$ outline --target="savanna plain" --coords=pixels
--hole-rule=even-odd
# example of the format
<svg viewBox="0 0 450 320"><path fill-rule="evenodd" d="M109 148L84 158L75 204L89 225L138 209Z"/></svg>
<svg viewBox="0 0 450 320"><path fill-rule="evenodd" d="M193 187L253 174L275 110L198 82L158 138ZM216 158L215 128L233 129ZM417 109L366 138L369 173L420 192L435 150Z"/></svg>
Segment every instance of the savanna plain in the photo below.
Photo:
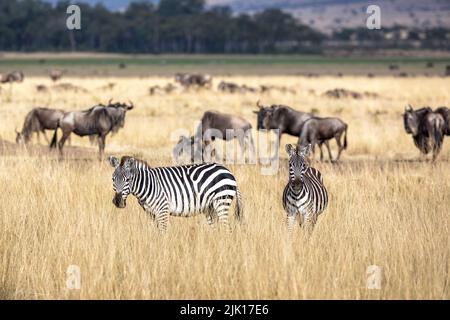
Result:
<svg viewBox="0 0 450 320"><path fill-rule="evenodd" d="M84 77L67 75L61 82L70 82L80 90L57 90L47 76L28 76L23 83L2 86L0 96L0 298L5 299L450 299L450 265L449 242L450 202L450 137L445 137L443 150L435 164L421 156L403 127L402 113L406 105L436 107L450 104L450 78L417 76L406 78L390 76L330 76L310 77L290 75L215 76L212 89L149 95L148 87L173 82L173 78L160 76L120 77ZM348 149L344 151L340 163L318 162L318 151L312 165L321 171L330 195L329 207L320 217L312 235L308 238L298 226L290 236L286 233L285 216L281 201L283 189L287 181L287 157L283 145L298 141L295 137L283 136L280 147L279 170L273 175L262 175L262 164L226 164L237 178L244 200L244 221L240 224L231 218L232 233L208 227L205 216L190 218L170 218L167 232L163 235L131 196L125 209L116 209L112 202L112 169L106 161L98 162L96 150L86 138L73 137L63 160L48 150L42 136L39 144L35 137L28 147L15 145L15 128L20 129L26 114L34 106L45 106L70 110L82 110L110 99L121 101L133 100L135 108L127 113L125 127L106 141L106 154L131 155L145 160L152 166L173 165L172 150L182 130L192 133L203 112L212 109L244 117L253 124L255 141L268 135L256 131L256 103L259 99L263 105L283 104L322 116L338 116L348 124ZM220 79L255 86L266 84L286 87L293 90L280 92L234 94L217 92ZM360 98L331 98L321 95L327 90L335 88L376 93ZM67 289L66 282L68 265L80 266L81 286L79 290ZM367 289L367 268L372 265L381 267L381 289ZM50 88L45 92L35 90L40 83ZM333 140L333 153L338 152ZM227 148L237 147L228 142Z"/></svg>

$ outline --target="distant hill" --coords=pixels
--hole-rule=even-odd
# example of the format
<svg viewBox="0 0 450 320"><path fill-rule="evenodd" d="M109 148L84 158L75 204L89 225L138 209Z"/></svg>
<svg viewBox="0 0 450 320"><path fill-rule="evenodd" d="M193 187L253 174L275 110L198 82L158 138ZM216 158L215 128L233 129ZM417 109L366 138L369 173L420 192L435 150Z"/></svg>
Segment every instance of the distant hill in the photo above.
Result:
<svg viewBox="0 0 450 320"><path fill-rule="evenodd" d="M317 29L328 32L346 27L352 27L365 26L365 21L366 15L365 11L368 5L375 4L379 5L381 9L381 14L382 26L389 27L397 24L407 26L412 26L426 28L440 26L450 28L450 1L446 0L413 1L409 0L380 0L376 1L354 0L241 0L207 0L208 6L219 5L225 5L229 6L236 12L242 12L251 13L274 7L282 9L293 14L306 24ZM80 1L92 4L102 3L111 10L123 10L132 0L82 0ZM158 0L150 0L150 2L158 3ZM54 3L58 0L47 0Z"/></svg>

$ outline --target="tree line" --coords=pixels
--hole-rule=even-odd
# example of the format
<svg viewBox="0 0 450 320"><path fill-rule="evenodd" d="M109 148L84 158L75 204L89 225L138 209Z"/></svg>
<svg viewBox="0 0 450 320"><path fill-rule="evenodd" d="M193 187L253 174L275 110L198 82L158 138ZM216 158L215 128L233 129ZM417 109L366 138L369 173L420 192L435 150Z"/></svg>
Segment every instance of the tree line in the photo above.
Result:
<svg viewBox="0 0 450 320"><path fill-rule="evenodd" d="M53 5L42 0L0 0L0 51L88 51L134 53L309 53L320 52L324 41L335 38L340 41L344 41L351 36L351 30L328 36L302 23L290 14L278 9L268 9L251 15L243 13L236 16L228 6L205 7L205 0L160 0L157 5L147 1L131 2L125 10L118 12L109 10L101 4L91 5L80 3L81 15L81 30L68 30L66 26L67 7L74 2L63 0ZM370 37L374 37L374 32L370 32Z"/></svg>

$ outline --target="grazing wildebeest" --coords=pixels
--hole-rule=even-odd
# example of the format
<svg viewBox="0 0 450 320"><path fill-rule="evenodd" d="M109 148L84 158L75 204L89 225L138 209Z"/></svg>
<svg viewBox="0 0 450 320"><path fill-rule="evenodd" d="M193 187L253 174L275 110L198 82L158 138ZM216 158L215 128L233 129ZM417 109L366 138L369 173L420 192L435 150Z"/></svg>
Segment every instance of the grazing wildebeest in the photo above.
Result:
<svg viewBox="0 0 450 320"><path fill-rule="evenodd" d="M26 116L21 132L16 131L16 143L24 142L26 144L30 141L32 133L37 133L39 140L39 133L43 133L43 134L48 144L49 140L46 135L45 130L54 130L57 128L58 120L65 114L65 110L56 109L52 109L46 108L38 107L32 109Z"/></svg>
<svg viewBox="0 0 450 320"><path fill-rule="evenodd" d="M331 117L324 118L316 117L306 120L300 133L298 145L302 146L311 145L314 154L315 145L319 143L320 153L320 161L323 161L323 156L322 145L324 142L327 148L330 161L333 162L333 160L329 144L329 140L335 137L338 147L338 154L335 161L338 161L343 150L347 148L347 131L348 125L339 118ZM342 144L341 140L343 134L345 136Z"/></svg>
<svg viewBox="0 0 450 320"><path fill-rule="evenodd" d="M2 76L0 80L1 83L8 83L19 82L23 82L24 78L24 75L22 71L14 71L12 72Z"/></svg>
<svg viewBox="0 0 450 320"><path fill-rule="evenodd" d="M218 90L221 91L226 92L233 93L237 92L241 90L241 88L238 84L230 82L221 81L218 86Z"/></svg>
<svg viewBox="0 0 450 320"><path fill-rule="evenodd" d="M264 107L260 105L258 100L257 105L260 109L253 112L257 114L257 129L260 130L264 129L268 130L277 129L279 130L279 140L281 140L281 135L285 133L299 138L304 122L314 116L312 114L298 111L291 108L292 107L281 105L273 105L269 107Z"/></svg>
<svg viewBox="0 0 450 320"><path fill-rule="evenodd" d="M435 112L441 114L441 115L444 119L445 123L445 135L449 135L450 137L450 109L444 106L443 106L436 109Z"/></svg>
<svg viewBox="0 0 450 320"><path fill-rule="evenodd" d="M206 74L195 74L181 73L177 73L175 76L175 81L180 83L183 87L188 88L192 86L205 87L210 87L212 83L212 78L210 75Z"/></svg>
<svg viewBox="0 0 450 320"><path fill-rule="evenodd" d="M99 148L99 158L102 159L105 147L105 141L106 137L110 132L114 133L124 126L126 111L133 109L133 104L128 105L124 103L116 103L112 104L110 100L108 106L100 105L95 106L87 110L81 111L67 112L60 118L51 143L51 147L56 147L57 141L57 127L61 128L63 134L58 144L61 155L62 155L62 150L65 142L72 132L79 136L88 136L97 135Z"/></svg>
<svg viewBox="0 0 450 320"><path fill-rule="evenodd" d="M425 155L432 151L433 155L432 160L434 162L438 155L442 146L444 134L446 129L445 120L441 114L433 111L430 107L425 107L415 110L409 105L405 110L403 117L405 130L408 134L412 134L415 145Z"/></svg>
<svg viewBox="0 0 450 320"><path fill-rule="evenodd" d="M152 95L156 94L156 93L160 94L165 93L165 94L169 94L174 91L177 87L171 83L169 83L162 87L158 85L151 86L149 89L149 94Z"/></svg>
<svg viewBox="0 0 450 320"><path fill-rule="evenodd" d="M195 135L195 143L198 143L198 148L204 151L206 148L211 147L212 142L217 138L227 141L237 138L241 149L241 155L244 155L246 150L250 150L250 161L253 161L255 156L255 148L252 133L252 126L248 121L240 117L222 113L215 111L206 111L203 115ZM211 156L215 157L215 151L213 147L211 151Z"/></svg>

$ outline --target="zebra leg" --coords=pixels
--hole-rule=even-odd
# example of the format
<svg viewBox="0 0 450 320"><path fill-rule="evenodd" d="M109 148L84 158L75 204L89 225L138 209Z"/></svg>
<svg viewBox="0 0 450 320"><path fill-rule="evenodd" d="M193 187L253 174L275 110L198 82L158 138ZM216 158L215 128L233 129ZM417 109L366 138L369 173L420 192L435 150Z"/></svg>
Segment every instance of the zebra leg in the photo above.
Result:
<svg viewBox="0 0 450 320"><path fill-rule="evenodd" d="M306 215L305 214L303 227L305 231L306 231L308 235L311 235L312 232L314 227L317 220L317 215L315 214L309 214L311 215Z"/></svg>
<svg viewBox="0 0 450 320"><path fill-rule="evenodd" d="M288 215L287 218L287 228L289 233L293 231L292 230L295 224L296 216L295 214L291 214L293 215Z"/></svg>
<svg viewBox="0 0 450 320"><path fill-rule="evenodd" d="M169 215L168 211L165 210L156 214L155 213L155 218L158 229L162 232L165 232L167 229L167 224Z"/></svg>
<svg viewBox="0 0 450 320"><path fill-rule="evenodd" d="M226 229L226 230L230 232L231 231L228 220L228 216L229 210L232 200L233 199L225 198L219 198L214 201L213 206L215 214L217 214L219 225L223 225Z"/></svg>

